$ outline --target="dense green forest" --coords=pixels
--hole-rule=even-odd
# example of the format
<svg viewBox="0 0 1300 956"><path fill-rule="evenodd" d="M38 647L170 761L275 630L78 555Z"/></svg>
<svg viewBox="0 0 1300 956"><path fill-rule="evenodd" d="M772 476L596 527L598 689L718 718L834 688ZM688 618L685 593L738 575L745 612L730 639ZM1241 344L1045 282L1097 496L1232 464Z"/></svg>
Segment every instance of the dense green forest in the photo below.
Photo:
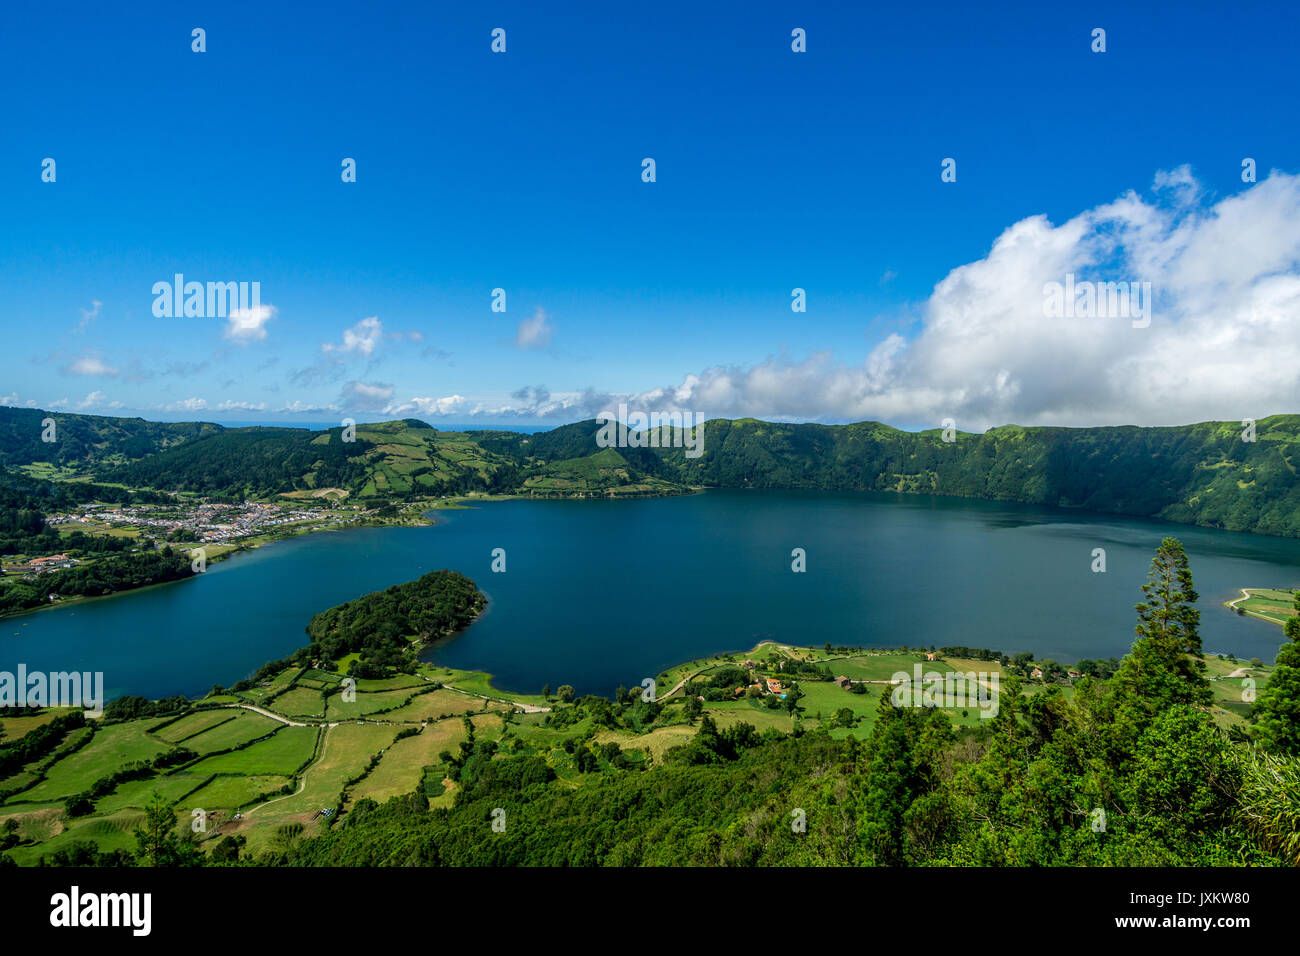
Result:
<svg viewBox="0 0 1300 956"><path fill-rule="evenodd" d="M193 575L190 558L181 551L173 551L169 545L158 550L109 555L86 565L45 572L33 581L19 580L0 590L0 613L30 609L47 603L49 593L57 594L63 598L78 596L99 596L149 585L179 580Z"/></svg>
<svg viewBox="0 0 1300 956"><path fill-rule="evenodd" d="M388 668L408 669L414 662L414 641L427 642L467 627L486 605L486 599L469 578L450 569L428 572L416 580L365 595L315 615L306 627L314 652L330 662L351 653L360 654L359 660L353 663L350 673L357 677L383 676Z"/></svg>
<svg viewBox="0 0 1300 956"><path fill-rule="evenodd" d="M158 455L105 471L105 479L125 484L235 499L267 497L282 492L311 487L353 488L364 482L367 472L364 455L372 448L365 440L347 444L338 440L339 429L321 433L301 429L253 428L229 429ZM332 440L319 441L324 433Z"/></svg>
<svg viewBox="0 0 1300 956"><path fill-rule="evenodd" d="M122 462L143 458L197 439L216 434L223 430L219 425L199 422L163 423L144 420L46 411L36 409L2 406L0 410L0 465L16 465L42 461L73 468L87 468L105 462ZM51 441L43 441L46 430L42 423L47 418L54 420L55 428Z"/></svg>
<svg viewBox="0 0 1300 956"><path fill-rule="evenodd" d="M606 494L629 488L652 494L680 492L692 487L814 489L938 494L1069 507L1274 535L1300 536L1300 482L1297 478L1300 415L1279 415L1257 421L1255 441L1244 441L1239 423L1225 422L1154 428L1136 427L1071 428L1003 426L980 434L902 431L877 423L826 425L714 419L704 425L703 455L691 459L682 448L598 448L596 422L583 422L532 435L498 431L442 432L416 420L357 427L367 436L346 443L339 428L319 432L280 428L227 429L207 424L175 425L155 435L137 421L50 413L67 435L84 433L76 453L39 442L39 411L0 408L0 461L23 465L39 461L74 461L99 480L158 491L190 491L218 497L262 497L296 490L334 487L371 498L405 499L474 491L535 494ZM112 459L113 443L130 441L131 447Z"/></svg>

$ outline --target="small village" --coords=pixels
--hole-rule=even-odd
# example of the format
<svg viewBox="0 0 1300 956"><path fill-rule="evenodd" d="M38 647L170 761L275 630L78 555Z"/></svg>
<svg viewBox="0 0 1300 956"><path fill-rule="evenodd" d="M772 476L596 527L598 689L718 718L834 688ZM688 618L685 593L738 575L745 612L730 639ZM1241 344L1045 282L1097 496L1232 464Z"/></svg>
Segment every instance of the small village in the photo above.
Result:
<svg viewBox="0 0 1300 956"><path fill-rule="evenodd" d="M142 544L171 542L183 545L206 544L230 544L288 527L303 527L315 523L342 525L375 513L357 506L332 508L248 501L237 504L215 503L202 499L192 504L137 505L87 504L72 512L49 514L44 521L51 527L94 535L132 536ZM0 573L29 579L49 572L76 567L83 559L64 552L42 556L0 554Z"/></svg>
<svg viewBox="0 0 1300 956"><path fill-rule="evenodd" d="M74 513L48 515L45 522L49 525L91 531L99 524L121 529L133 529L150 536L181 534L189 533L190 540L215 543L239 540L277 527L338 517L338 511L325 508L306 508L247 500L240 504L225 504L203 501L192 506L164 505L85 505Z"/></svg>

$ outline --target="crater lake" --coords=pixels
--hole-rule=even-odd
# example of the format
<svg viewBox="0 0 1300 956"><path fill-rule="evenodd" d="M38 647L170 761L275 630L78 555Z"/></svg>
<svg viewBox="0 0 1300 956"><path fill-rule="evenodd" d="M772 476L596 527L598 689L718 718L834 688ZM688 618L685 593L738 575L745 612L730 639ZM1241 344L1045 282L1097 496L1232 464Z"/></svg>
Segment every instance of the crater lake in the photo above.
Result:
<svg viewBox="0 0 1300 956"><path fill-rule="evenodd" d="M1222 607L1242 587L1300 586L1300 541L1017 504L910 495L773 491L710 491L690 496L631 500L503 500L461 510L437 510L435 526L364 528L294 537L220 561L193 579L14 617L0 622L0 670L103 671L106 696L204 695L215 683L226 686L307 643L306 623L318 611L441 567L469 575L489 597L488 611L468 629L429 648L423 657L438 664L488 671L502 689L524 693L568 683L580 693L611 695L617 685L634 686L671 665L724 650L743 651L766 639L806 646L830 643L871 647L967 645L1062 661L1124 655L1133 640L1134 612L1154 549L1165 535L1184 541L1199 594L1204 649L1271 661L1283 639L1282 628ZM1106 573L1091 571L1096 547L1106 549ZM505 549L506 571L492 573L492 551ZM806 552L806 572L791 571L795 547Z"/></svg>

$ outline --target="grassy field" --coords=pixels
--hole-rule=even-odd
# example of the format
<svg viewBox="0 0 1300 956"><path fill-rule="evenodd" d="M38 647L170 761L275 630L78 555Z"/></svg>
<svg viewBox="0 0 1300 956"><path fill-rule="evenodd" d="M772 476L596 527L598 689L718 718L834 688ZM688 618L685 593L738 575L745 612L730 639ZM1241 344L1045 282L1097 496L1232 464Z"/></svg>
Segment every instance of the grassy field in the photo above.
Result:
<svg viewBox="0 0 1300 956"><path fill-rule="evenodd" d="M376 693L405 688L418 688L427 686L428 682L418 676L402 674L394 677L383 679L357 679L355 688L358 693ZM335 682L342 681L341 675L333 675ZM320 674L316 671L309 671L309 675Z"/></svg>
<svg viewBox="0 0 1300 956"><path fill-rule="evenodd" d="M773 710L745 699L733 701L709 702L704 709L721 729L740 723L749 723L759 731L771 728L786 732L792 731L795 719L782 708Z"/></svg>
<svg viewBox="0 0 1300 956"><path fill-rule="evenodd" d="M646 734L635 734L620 730L604 730L597 733L593 738L598 745L615 740L623 750L639 750L649 753L657 763L662 761L668 749L688 743L697 731L697 727L684 725L673 725L658 728ZM719 713L713 716L720 726L726 726L729 718Z"/></svg>
<svg viewBox="0 0 1300 956"><path fill-rule="evenodd" d="M252 775L268 774L279 775L291 775L310 759L315 750L318 727L283 727L268 739L254 744L244 749L207 758L192 766L191 772L200 776L217 773Z"/></svg>
<svg viewBox="0 0 1300 956"><path fill-rule="evenodd" d="M456 752L458 744L466 738L465 728L460 720L444 720L424 726L420 734L397 741L387 751L376 769L352 789L349 795L349 803L368 798L381 802L416 790L426 767L439 764L439 754L443 751Z"/></svg>
<svg viewBox="0 0 1300 956"><path fill-rule="evenodd" d="M279 674L265 686L254 687L238 696L250 702L260 704L268 698L281 692L290 685L300 672L299 668L289 668Z"/></svg>
<svg viewBox="0 0 1300 956"><path fill-rule="evenodd" d="M1226 606L1236 609L1239 608L1251 615L1280 625L1285 624L1286 619L1296 614L1293 591L1261 588L1242 588L1245 596L1226 602Z"/></svg>
<svg viewBox="0 0 1300 956"><path fill-rule="evenodd" d="M518 693L503 691L491 685L492 675L481 672L426 666L420 670L425 675L448 686L469 693L536 706L549 706L552 701L545 698L540 694Z"/></svg>
<svg viewBox="0 0 1300 956"><path fill-rule="evenodd" d="M326 709L326 717L328 721L348 720L382 711L391 710L400 707L411 699L416 688L409 688L371 693L356 693L353 701L344 700L343 694L333 694L328 699ZM385 714L385 719L394 719Z"/></svg>
<svg viewBox="0 0 1300 956"><path fill-rule="evenodd" d="M617 743L632 766L646 759L658 764L697 733L700 722L686 723L681 694L667 700L657 720L643 734L600 724L598 707L565 723L564 706L536 695L511 695L492 686L490 675L423 665L420 674L357 682L357 701L347 703L337 691L340 673L291 667L251 691L206 699L204 707L176 719L150 718L75 730L56 750L0 782L0 789L34 783L0 806L0 819L15 818L25 842L10 852L15 861L26 865L79 839L95 841L102 849L133 848L132 829L155 796L170 803L182 823L195 808L206 811L211 825L204 847L230 832L245 836L253 854L280 844L283 824L302 824L307 839L340 818L320 813L342 802L342 815L361 799L382 801L415 791L423 778L431 781L431 807L451 806L457 792L439 755L456 753L467 736L463 717L471 719L477 739L498 741L501 754L537 755L549 762L565 786L583 786L587 778L570 752L576 746ZM756 677L777 676L788 686L791 672L779 669L781 660L808 661L865 684L868 692L857 695L833 682L796 678L802 694L798 716L747 697L705 703L704 712L722 729L746 722L760 731L826 728L833 738L869 738L892 676L921 664L923 671L1003 671L997 663L969 660L925 661L922 654L891 651L841 651L762 644L748 652L730 652L676 666L658 677L661 696L681 678L754 661ZM1208 656L1215 717L1223 727L1242 723L1272 668ZM68 817L64 801L133 761L144 761L179 747L199 755L193 763L120 784L96 799L90 816ZM54 714L4 719L0 731L10 740L39 726ZM981 724L978 708L970 706L945 711L957 727ZM234 705L251 702L306 726L294 726ZM1022 693L1039 695L1053 688L1026 681ZM525 703L550 707L548 712L523 713ZM847 724L835 715L844 708L852 716ZM397 741L397 734L407 729L420 732ZM1059 692L1072 696L1075 687L1062 684ZM446 685L431 691L430 680Z"/></svg>
<svg viewBox="0 0 1300 956"><path fill-rule="evenodd" d="M1267 684L1273 668L1267 665L1257 667L1245 662L1211 656L1206 658L1207 674L1211 681L1213 713L1217 724L1224 727L1244 724L1254 702Z"/></svg>
<svg viewBox="0 0 1300 956"><path fill-rule="evenodd" d="M232 748L250 742L273 732L282 726L278 721L250 711L239 709L233 711L234 717L183 741L181 745L200 754L208 754Z"/></svg>
<svg viewBox="0 0 1300 956"><path fill-rule="evenodd" d="M186 798L184 804L192 808L203 808L209 811L220 810L231 812L257 802L264 796L273 794L291 782L291 777L269 774L250 774L234 776L218 776L209 783Z"/></svg>
<svg viewBox="0 0 1300 956"><path fill-rule="evenodd" d="M65 711L51 709L34 716L14 717L7 717L0 721L0 740L17 740L32 730L47 723Z"/></svg>
<svg viewBox="0 0 1300 956"><path fill-rule="evenodd" d="M389 713L382 715L383 719L398 721L418 722L467 713L474 713L506 709L505 705L488 701L478 697L445 689L414 696L409 703Z"/></svg>
<svg viewBox="0 0 1300 956"><path fill-rule="evenodd" d="M916 654L877 654L825 661L836 676L842 675L854 680L883 681L890 680L897 671L911 675L916 664L921 662L924 671L946 672L953 669L946 661L926 661Z"/></svg>
<svg viewBox="0 0 1300 956"><path fill-rule="evenodd" d="M321 691L313 688L295 686L274 699L268 708L290 717L322 717L325 712L325 700Z"/></svg>
<svg viewBox="0 0 1300 956"><path fill-rule="evenodd" d="M88 744L54 763L43 781L15 798L27 802L38 802L50 800L61 800L86 789L91 783L133 761L151 759L171 749L165 742L154 739L145 734L145 721L134 721L110 726L97 730Z"/></svg>
<svg viewBox="0 0 1300 956"><path fill-rule="evenodd" d="M124 810L110 815L91 817L69 822L55 835L44 842L29 846L20 845L9 852L18 865L34 865L41 856L69 847L77 841L89 841L97 845L102 851L129 850L135 847L133 831L143 820L143 813L136 810Z"/></svg>
<svg viewBox="0 0 1300 956"><path fill-rule="evenodd" d="M159 776L120 784L114 792L95 801L95 813L108 814L131 808L142 811L156 794L169 802L177 801L203 783L205 777L188 773L179 773L171 775Z"/></svg>
<svg viewBox="0 0 1300 956"><path fill-rule="evenodd" d="M230 709L213 709L189 714L172 723L164 725L157 725L158 729L152 731L154 735L170 743L179 743L189 737L197 735L219 724L233 720L237 712Z"/></svg>
<svg viewBox="0 0 1300 956"><path fill-rule="evenodd" d="M400 728L382 725L346 723L328 729L322 743L320 757L304 772L305 785L300 793L266 805L266 811L273 816L285 816L334 806L340 796L345 783L365 770L371 759L390 745Z"/></svg>
<svg viewBox="0 0 1300 956"><path fill-rule="evenodd" d="M815 717L819 713L826 722L840 709L847 708L857 717L864 717L873 720L881 695L891 689L886 685L868 685L868 692L864 694L855 694L835 684L804 681L798 685L802 695L799 703L807 717Z"/></svg>

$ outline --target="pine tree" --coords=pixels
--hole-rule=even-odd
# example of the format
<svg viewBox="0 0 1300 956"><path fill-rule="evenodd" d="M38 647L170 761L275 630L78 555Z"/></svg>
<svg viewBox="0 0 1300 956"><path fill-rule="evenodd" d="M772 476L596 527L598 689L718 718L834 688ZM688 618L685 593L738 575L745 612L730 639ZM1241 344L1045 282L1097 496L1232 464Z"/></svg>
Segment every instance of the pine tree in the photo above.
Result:
<svg viewBox="0 0 1300 956"><path fill-rule="evenodd" d="M1124 709L1143 727L1152 715L1178 704L1208 706L1212 698L1205 672L1198 629L1200 616L1195 604L1198 599L1185 551L1178 539L1164 538L1152 561L1148 583L1142 585L1146 600L1138 605L1137 639L1116 674Z"/></svg>
<svg viewBox="0 0 1300 956"><path fill-rule="evenodd" d="M171 805L156 794L145 808L145 818L134 830L137 847L137 858L140 865L158 867L193 866L202 864L203 856L197 849L188 830L183 836L178 834L177 818Z"/></svg>

